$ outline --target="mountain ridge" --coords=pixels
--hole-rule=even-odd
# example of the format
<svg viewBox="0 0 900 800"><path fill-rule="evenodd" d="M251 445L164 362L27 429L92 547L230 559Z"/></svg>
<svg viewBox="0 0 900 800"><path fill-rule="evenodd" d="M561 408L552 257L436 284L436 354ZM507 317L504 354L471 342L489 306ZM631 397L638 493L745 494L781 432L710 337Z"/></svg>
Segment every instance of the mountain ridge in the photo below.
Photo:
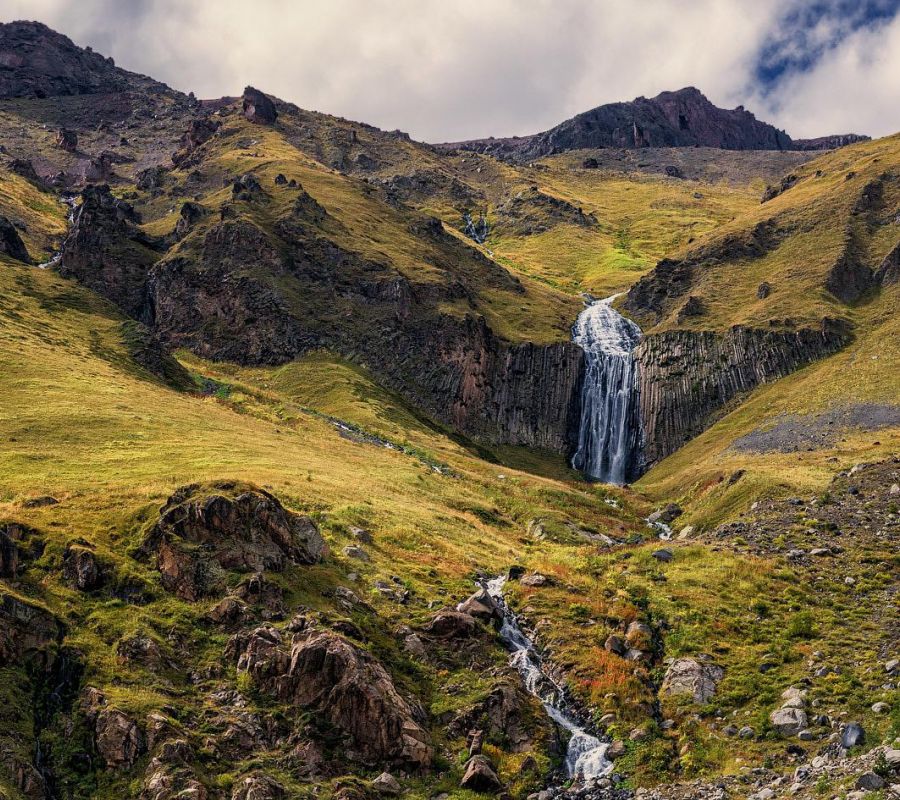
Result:
<svg viewBox="0 0 900 800"><path fill-rule="evenodd" d="M613 147L635 149L650 147L705 146L731 150L814 150L827 149L870 139L856 134L829 135L813 139L792 139L787 133L759 120L742 105L730 110L716 107L696 87L690 86L676 91L665 91L652 98L639 97L630 102L616 102L602 105L576 115L545 131L527 136L479 139L437 145L443 148L468 150L503 157L528 160L571 150Z"/></svg>

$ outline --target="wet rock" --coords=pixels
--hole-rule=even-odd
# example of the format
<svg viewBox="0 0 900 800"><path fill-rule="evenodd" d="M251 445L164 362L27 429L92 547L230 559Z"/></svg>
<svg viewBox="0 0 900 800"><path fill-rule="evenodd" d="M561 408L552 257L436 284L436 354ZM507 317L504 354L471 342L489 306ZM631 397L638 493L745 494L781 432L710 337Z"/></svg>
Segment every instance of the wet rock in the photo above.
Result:
<svg viewBox="0 0 900 800"><path fill-rule="evenodd" d="M334 632L313 630L297 635L289 651L283 646L281 634L273 628L259 628L249 634L238 634L229 644L228 653L237 656L238 671L249 673L258 689L283 702L319 713L333 725L351 736L355 748L363 758L393 762L417 768L429 765L433 755L430 737L419 720L424 720L424 712L411 701L399 694L390 676L379 661L367 652Z"/></svg>
<svg viewBox="0 0 900 800"><path fill-rule="evenodd" d="M272 777L261 774L256 774L239 779L232 791L231 800L284 800L287 796L285 788Z"/></svg>
<svg viewBox="0 0 900 800"><path fill-rule="evenodd" d="M661 523L669 525L679 516L683 513L681 507L674 503L670 503L663 508L651 513L647 519L650 524Z"/></svg>
<svg viewBox="0 0 900 800"><path fill-rule="evenodd" d="M246 119L257 124L274 125L278 115L275 105L269 97L253 87L247 86L244 90L242 98L242 111Z"/></svg>
<svg viewBox="0 0 900 800"><path fill-rule="evenodd" d="M144 736L136 722L123 712L114 708L104 708L97 714L95 724L95 740L96 746L107 767L113 769L130 768L145 750Z"/></svg>
<svg viewBox="0 0 900 800"><path fill-rule="evenodd" d="M724 676L724 669L718 665L689 658L681 658L675 660L669 667L664 678L661 691L669 696L689 694L696 703L705 703L715 695L719 683Z"/></svg>
<svg viewBox="0 0 900 800"><path fill-rule="evenodd" d="M488 759L482 755L475 755L466 762L464 773L460 786L473 791L487 793L495 793L503 790L503 785Z"/></svg>
<svg viewBox="0 0 900 800"><path fill-rule="evenodd" d="M159 519L147 530L140 554L154 557L165 588L186 600L193 600L222 591L225 570L242 572L266 570L282 571L288 564L314 564L326 553L325 544L313 520L286 510L274 496L252 485L221 482L206 486L192 485L179 489L161 509Z"/></svg>
<svg viewBox="0 0 900 800"><path fill-rule="evenodd" d="M5 255L13 259L29 265L31 260L26 248L15 226L4 216L0 215L0 255Z"/></svg>
<svg viewBox="0 0 900 800"><path fill-rule="evenodd" d="M104 577L104 571L92 548L79 544L73 543L66 546L63 557L63 577L68 584L82 591L92 591L102 585Z"/></svg>
<svg viewBox="0 0 900 800"><path fill-rule="evenodd" d="M426 627L426 632L433 636L444 639L468 638L474 635L476 631L476 620L471 615L451 609L443 609L434 616Z"/></svg>
<svg viewBox="0 0 900 800"><path fill-rule="evenodd" d="M58 130L55 139L55 143L58 148L70 153L76 153L78 145L78 135L73 131L63 127Z"/></svg>
<svg viewBox="0 0 900 800"><path fill-rule="evenodd" d="M503 622L503 612L485 588L481 588L466 600L456 606L456 611L467 614L487 624L493 624L498 628Z"/></svg>

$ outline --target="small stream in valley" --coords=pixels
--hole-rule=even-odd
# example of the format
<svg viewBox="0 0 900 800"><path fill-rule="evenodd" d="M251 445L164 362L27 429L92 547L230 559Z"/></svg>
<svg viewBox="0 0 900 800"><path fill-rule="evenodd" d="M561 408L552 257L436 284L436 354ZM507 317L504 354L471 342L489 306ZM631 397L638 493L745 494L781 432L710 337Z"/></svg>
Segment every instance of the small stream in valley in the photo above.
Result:
<svg viewBox="0 0 900 800"><path fill-rule="evenodd" d="M485 588L503 611L503 622L499 635L511 654L510 662L519 672L528 691L540 700L551 719L570 734L565 761L566 774L571 778L578 778L588 781L607 775L612 771L613 766L606 756L608 745L589 733L579 724L566 701L564 692L543 670L542 659L533 642L521 628L516 616L506 604L503 598L503 591L507 578L500 576L487 582Z"/></svg>

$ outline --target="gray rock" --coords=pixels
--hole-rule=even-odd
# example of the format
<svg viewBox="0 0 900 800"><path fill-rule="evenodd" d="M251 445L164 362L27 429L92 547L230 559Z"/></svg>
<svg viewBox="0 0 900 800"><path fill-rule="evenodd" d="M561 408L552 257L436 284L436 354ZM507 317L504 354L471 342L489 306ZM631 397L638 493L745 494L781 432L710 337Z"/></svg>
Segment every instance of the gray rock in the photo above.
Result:
<svg viewBox="0 0 900 800"><path fill-rule="evenodd" d="M465 766L465 771L460 786L477 792L499 792L503 787L502 783L487 758L482 755L475 755L469 759Z"/></svg>
<svg viewBox="0 0 900 800"><path fill-rule="evenodd" d="M862 726L856 722L851 722L845 726L841 734L841 744L846 749L861 745L865 742L865 732Z"/></svg>
<svg viewBox="0 0 900 800"><path fill-rule="evenodd" d="M370 557L366 551L358 546L348 545L343 550L344 556L365 562L370 562Z"/></svg>
<svg viewBox="0 0 900 800"><path fill-rule="evenodd" d="M770 720L774 728L783 736L794 736L807 727L808 720L805 711L799 708L784 707L770 713Z"/></svg>
<svg viewBox="0 0 900 800"><path fill-rule="evenodd" d="M872 791L882 789L887 784L881 776L874 772L866 772L859 776L855 785L857 789Z"/></svg>
<svg viewBox="0 0 900 800"><path fill-rule="evenodd" d="M885 670L888 674L892 674L897 671L900 666L900 659L892 659L884 663Z"/></svg>
<svg viewBox="0 0 900 800"><path fill-rule="evenodd" d="M752 739L755 735L755 731L752 727L748 726L742 726L738 732L739 738L744 739Z"/></svg>
<svg viewBox="0 0 900 800"><path fill-rule="evenodd" d="M673 560L674 556L673 552L667 548L662 548L657 550L652 553L652 557L659 561L666 562L670 562Z"/></svg>
<svg viewBox="0 0 900 800"><path fill-rule="evenodd" d="M386 796L398 796L402 790L400 785L396 778L388 772L383 772L372 782L372 787L378 794Z"/></svg>
<svg viewBox="0 0 900 800"><path fill-rule="evenodd" d="M718 685L724 675L724 669L716 664L698 661L690 658L681 658L674 661L669 667L664 678L662 686L662 692L668 695L690 694L696 703L704 703L714 696Z"/></svg>
<svg viewBox="0 0 900 800"><path fill-rule="evenodd" d="M872 711L877 714L886 714L890 712L891 708L889 704L883 701L879 701L872 705L871 708Z"/></svg>
<svg viewBox="0 0 900 800"><path fill-rule="evenodd" d="M358 541L363 544L372 544L373 538L369 531L352 525L349 529L352 536Z"/></svg>

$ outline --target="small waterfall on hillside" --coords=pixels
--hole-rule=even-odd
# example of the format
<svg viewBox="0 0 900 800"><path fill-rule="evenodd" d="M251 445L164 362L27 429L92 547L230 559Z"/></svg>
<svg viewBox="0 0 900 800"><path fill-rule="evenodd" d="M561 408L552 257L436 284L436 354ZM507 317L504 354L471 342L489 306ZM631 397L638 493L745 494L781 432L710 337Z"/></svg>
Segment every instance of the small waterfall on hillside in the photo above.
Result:
<svg viewBox="0 0 900 800"><path fill-rule="evenodd" d="M521 675L526 689L541 701L548 715L561 727L570 733L565 763L567 776L588 781L607 775L612 771L613 765L606 757L608 745L585 731L567 709L563 691L543 671L540 656L533 643L521 629L515 616L503 599L503 588L506 581L506 576L500 576L486 583L486 590L503 611L503 622L499 635L511 653L510 664L516 667Z"/></svg>
<svg viewBox="0 0 900 800"><path fill-rule="evenodd" d="M636 370L633 353L642 333L636 324L621 315L611 306L618 294L593 302L580 314L573 329L573 341L583 349L585 354L585 373L582 391L582 407L577 449L572 460L572 466L598 481L622 485L631 478L638 464L641 439Z"/></svg>

